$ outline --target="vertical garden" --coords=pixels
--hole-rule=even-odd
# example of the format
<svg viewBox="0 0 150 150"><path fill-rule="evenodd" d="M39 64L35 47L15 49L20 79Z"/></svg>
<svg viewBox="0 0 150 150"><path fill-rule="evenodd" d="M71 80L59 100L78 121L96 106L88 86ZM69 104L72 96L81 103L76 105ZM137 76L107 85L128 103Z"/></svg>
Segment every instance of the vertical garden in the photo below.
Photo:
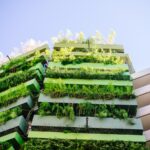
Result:
<svg viewBox="0 0 150 150"><path fill-rule="evenodd" d="M6 149L10 148L25 150L92 150L118 150L122 149L141 150L145 150L145 139L143 135L143 128L140 119L136 119L137 102L133 90L133 84L130 77L130 66L123 48L121 45L107 44L98 44L90 39L80 39L76 40L62 40L56 42L50 60L48 56L50 54L46 45L20 58L11 61L1 67L0 76L0 139L2 149Z"/></svg>
<svg viewBox="0 0 150 150"><path fill-rule="evenodd" d="M49 58L49 54L48 45L44 45L40 47L23 55L11 60L0 67L0 149L4 150L11 149L20 149L21 143L22 145L27 138L28 130L28 124L30 120L30 115L31 115L33 111L33 107L36 103L36 100L39 94L40 90L43 85L43 81L45 73L45 69L43 65L48 62Z"/></svg>

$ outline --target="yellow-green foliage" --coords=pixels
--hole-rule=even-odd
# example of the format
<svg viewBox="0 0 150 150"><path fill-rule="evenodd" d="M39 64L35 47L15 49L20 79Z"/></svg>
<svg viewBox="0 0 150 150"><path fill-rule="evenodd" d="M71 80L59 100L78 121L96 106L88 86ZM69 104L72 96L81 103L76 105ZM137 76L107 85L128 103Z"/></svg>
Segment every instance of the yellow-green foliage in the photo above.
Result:
<svg viewBox="0 0 150 150"><path fill-rule="evenodd" d="M24 85L26 84L21 84L21 85L11 88L5 91L0 93L0 107L6 106L15 101L19 98L29 94L29 92L26 86Z"/></svg>

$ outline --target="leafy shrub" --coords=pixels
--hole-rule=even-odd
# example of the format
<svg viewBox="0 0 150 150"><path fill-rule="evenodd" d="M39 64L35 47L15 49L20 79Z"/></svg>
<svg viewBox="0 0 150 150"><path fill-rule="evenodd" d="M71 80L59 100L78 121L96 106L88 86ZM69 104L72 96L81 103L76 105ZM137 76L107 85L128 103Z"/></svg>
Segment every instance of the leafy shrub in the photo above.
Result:
<svg viewBox="0 0 150 150"><path fill-rule="evenodd" d="M130 76L124 75L124 71L120 70L114 70L116 71L111 70L110 72L110 70L106 70L102 69L101 70L97 69L89 68L71 69L52 67L51 68L49 67L46 72L46 77L53 78L68 78L85 79L102 79L119 80L130 80Z"/></svg>
<svg viewBox="0 0 150 150"><path fill-rule="evenodd" d="M60 97L67 96L79 98L92 99L114 99L112 98L127 99L134 98L134 96L132 93L133 87L129 86L124 86L106 85L85 85L71 84L67 84L63 83L63 80L59 80L58 79L56 83L55 81L57 80L54 79L49 79L48 81L44 83L44 93L51 96L52 97Z"/></svg>
<svg viewBox="0 0 150 150"><path fill-rule="evenodd" d="M114 105L95 105L88 102L84 103L80 103L76 105L70 104L65 104L51 103L43 102L42 104L41 102L38 112L38 114L42 116L49 115L55 115L59 118L64 117L64 116L70 118L68 119L74 120L74 116L93 116L101 118L113 117L114 118L127 119L129 116L127 110L115 107Z"/></svg>
<svg viewBox="0 0 150 150"><path fill-rule="evenodd" d="M0 141L0 150L7 150L13 145L9 142L3 142L1 143Z"/></svg>
<svg viewBox="0 0 150 150"><path fill-rule="evenodd" d="M102 64L121 64L125 63L123 59L119 56L115 56L110 53L106 55L105 54L104 56L105 52L101 53L97 52L88 52L84 55L80 56L78 55L74 55L71 53L73 48L64 48L59 51L54 50L52 56L52 61L56 62L60 62L64 65L69 64L77 64L85 62L104 63Z"/></svg>
<svg viewBox="0 0 150 150"><path fill-rule="evenodd" d="M122 58L118 57L112 56L108 59L107 55L106 57L102 56L104 57L98 56L94 56L90 55L92 56L74 56L74 59L73 59L69 57L62 60L61 62L63 65L72 64L79 64L85 62L92 62L106 64L121 64L125 63L120 59Z"/></svg>
<svg viewBox="0 0 150 150"><path fill-rule="evenodd" d="M41 56L37 56L31 57L33 58L28 61L26 59L29 57L22 57L18 59L11 60L9 63L5 64L1 67L0 68L0 69L4 70L4 73L0 74L0 77L3 77L9 75L11 73L12 73L22 70L22 71L26 70L30 68L36 64L40 62L42 63L45 62L45 56L44 58L41 54Z"/></svg>
<svg viewBox="0 0 150 150"><path fill-rule="evenodd" d="M0 93L0 107L6 106L12 103L18 99L18 98L23 97L29 94L29 91L25 85L26 84L20 84L19 86L13 87L5 91Z"/></svg>
<svg viewBox="0 0 150 150"><path fill-rule="evenodd" d="M20 58L13 59L0 67L0 69L7 70L11 68L16 65L20 64L21 62L25 62L26 61L26 57L20 57L22 58L18 57Z"/></svg>
<svg viewBox="0 0 150 150"><path fill-rule="evenodd" d="M20 115L21 115L22 111L20 107L15 107L17 108L13 108L3 112L0 112L0 125L4 123L9 120L13 119Z"/></svg>
<svg viewBox="0 0 150 150"><path fill-rule="evenodd" d="M25 82L34 78L36 78L38 80L37 74L36 74L35 70L29 70L25 71L21 71L14 73L10 74L10 75L5 77L1 79L0 80L0 92L1 92L9 88L9 87L13 87Z"/></svg>
<svg viewBox="0 0 150 150"><path fill-rule="evenodd" d="M109 105L111 106L105 105L99 105L98 109L98 113L96 115L97 117L102 118L110 117L122 119L128 119L129 115L127 110L120 108L115 107L115 105Z"/></svg>
<svg viewBox="0 0 150 150"><path fill-rule="evenodd" d="M44 115L49 115L53 114L57 116L59 118L63 117L63 116L67 117L71 120L74 120L75 118L73 106L69 105L62 104L64 105L56 104L51 104L44 102L45 103L41 103L38 111L38 114L43 116Z"/></svg>
<svg viewBox="0 0 150 150"><path fill-rule="evenodd" d="M120 141L98 141L90 140L92 141L86 140L88 141L82 140L71 140L63 139L65 140L49 139L31 139L25 143L22 148L22 150L34 150L36 149L41 150L45 149L46 150L122 150L147 150L145 143L130 142Z"/></svg>

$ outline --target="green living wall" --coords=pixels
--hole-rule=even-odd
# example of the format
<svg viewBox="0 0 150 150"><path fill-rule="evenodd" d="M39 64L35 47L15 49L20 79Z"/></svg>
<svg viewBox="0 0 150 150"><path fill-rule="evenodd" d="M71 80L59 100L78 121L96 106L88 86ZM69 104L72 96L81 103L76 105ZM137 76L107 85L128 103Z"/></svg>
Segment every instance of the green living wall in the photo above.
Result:
<svg viewBox="0 0 150 150"><path fill-rule="evenodd" d="M55 43L51 57L50 57L48 45L44 45L5 64L0 67L0 143L1 149L42 150L117 150L127 150L146 150L145 143L145 139L143 135L143 128L140 120L136 118L136 113L137 107L136 98L133 91L133 84L130 77L130 71L132 70L127 60L127 56L124 52L123 46L114 44L98 44L90 39L80 38L76 40L61 40Z"/></svg>

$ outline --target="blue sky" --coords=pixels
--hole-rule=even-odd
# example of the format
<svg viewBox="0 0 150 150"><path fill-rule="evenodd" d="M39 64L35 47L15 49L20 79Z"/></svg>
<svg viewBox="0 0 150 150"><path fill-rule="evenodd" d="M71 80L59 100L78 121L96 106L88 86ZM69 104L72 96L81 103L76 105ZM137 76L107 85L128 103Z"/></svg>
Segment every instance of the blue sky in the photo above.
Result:
<svg viewBox="0 0 150 150"><path fill-rule="evenodd" d="M137 71L150 67L150 50L149 46L150 42L150 1L148 0L94 0L0 0L0 51L8 55L14 47L20 47L20 42L24 42L33 37L35 40L48 41L51 47L50 38L57 35L59 31L69 29L74 33L81 31L83 31L87 37L95 33L96 29L100 31L106 39L112 28L117 32L116 42L114 43L123 44L125 48L125 52L129 54L132 60L134 67Z"/></svg>

